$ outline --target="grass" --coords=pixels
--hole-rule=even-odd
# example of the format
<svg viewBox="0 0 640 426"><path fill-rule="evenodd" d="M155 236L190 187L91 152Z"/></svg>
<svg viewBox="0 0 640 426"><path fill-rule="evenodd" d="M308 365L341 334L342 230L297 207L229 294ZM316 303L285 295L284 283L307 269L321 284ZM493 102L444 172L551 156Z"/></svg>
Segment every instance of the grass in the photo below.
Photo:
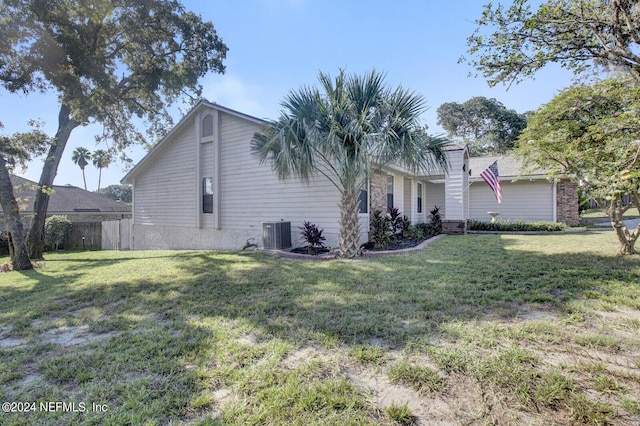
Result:
<svg viewBox="0 0 640 426"><path fill-rule="evenodd" d="M588 209L584 211L581 215L582 218L587 219L597 219L601 218L605 220L609 218L603 210L598 208L593 209ZM624 213L623 217L629 219L638 217L638 210L634 208L628 210Z"/></svg>
<svg viewBox="0 0 640 426"><path fill-rule="evenodd" d="M616 257L617 243L610 232L557 235L474 235L443 238L419 253L363 261L303 262L275 258L261 253L185 251L129 252L78 252L50 254L40 270L0 273L0 390L1 401L84 403L85 411L64 410L0 413L2 425L92 424L197 425L230 424L428 424L433 422L476 424L630 424L640 423L640 257Z"/></svg>

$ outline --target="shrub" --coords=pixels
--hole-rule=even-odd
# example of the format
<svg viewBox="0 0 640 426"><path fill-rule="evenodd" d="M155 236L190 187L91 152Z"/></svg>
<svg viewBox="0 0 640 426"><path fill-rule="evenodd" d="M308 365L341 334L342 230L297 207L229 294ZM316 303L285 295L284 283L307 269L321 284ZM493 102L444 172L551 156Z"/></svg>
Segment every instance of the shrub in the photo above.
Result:
<svg viewBox="0 0 640 426"><path fill-rule="evenodd" d="M418 226L416 226L409 224L403 232L403 237L407 238L418 239L423 239L425 235L422 228Z"/></svg>
<svg viewBox="0 0 640 426"><path fill-rule="evenodd" d="M394 236L391 223L391 219L387 215L383 215L381 211L375 211L373 214L373 218L371 224L372 229L372 233L371 237L375 247L383 247L389 244Z"/></svg>
<svg viewBox="0 0 640 426"><path fill-rule="evenodd" d="M319 228L314 224L310 223L309 221L305 221L302 227L298 227L301 231L302 239L307 243L307 247L310 252L314 254L317 253L325 248L323 241L326 239L322 234L324 230Z"/></svg>
<svg viewBox="0 0 640 426"><path fill-rule="evenodd" d="M542 232L561 231L567 228L566 224L550 222L535 222L513 221L498 221L493 223L474 220L472 220L469 226L469 230L482 231L519 232Z"/></svg>
<svg viewBox="0 0 640 426"><path fill-rule="evenodd" d="M388 216L390 225L393 235L396 236L402 234L403 228L404 228L405 218L408 222L407 216L403 216L397 207L394 207L390 209Z"/></svg>
<svg viewBox="0 0 640 426"><path fill-rule="evenodd" d="M45 248L57 250L64 247L66 233L70 230L72 224L68 217L63 215L54 215L46 219L45 224Z"/></svg>
<svg viewBox="0 0 640 426"><path fill-rule="evenodd" d="M435 206L434 207L430 212L431 228L432 226L433 235L437 235L441 233L442 233L442 222L441 217L439 211L439 207Z"/></svg>
<svg viewBox="0 0 640 426"><path fill-rule="evenodd" d="M3 232L1 233L0 234L0 256L8 256L9 254L9 248L8 233Z"/></svg>

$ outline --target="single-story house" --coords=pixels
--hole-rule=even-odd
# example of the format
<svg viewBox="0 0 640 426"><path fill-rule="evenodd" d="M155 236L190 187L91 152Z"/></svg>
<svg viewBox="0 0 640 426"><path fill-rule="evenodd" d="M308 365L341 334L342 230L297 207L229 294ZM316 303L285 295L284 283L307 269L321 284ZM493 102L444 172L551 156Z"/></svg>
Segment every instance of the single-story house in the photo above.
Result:
<svg viewBox="0 0 640 426"><path fill-rule="evenodd" d="M72 223L72 227L65 239L65 249L102 249L102 221L117 221L131 218L131 205L113 200L102 195L69 185L53 185L47 211L47 217L55 215L65 215ZM22 221L26 229L30 228L33 215L33 208L37 186L35 182L11 174L11 180L17 202L20 209ZM4 230L4 215L0 221L0 228Z"/></svg>
<svg viewBox="0 0 640 426"><path fill-rule="evenodd" d="M54 215L66 215L72 223L78 223L99 222L111 220L118 220L131 217L131 205L113 200L102 195L69 185L53 185L47 212L47 217ZM30 226L34 203L37 183L15 175L11 175L11 181L26 229Z"/></svg>
<svg viewBox="0 0 640 426"><path fill-rule="evenodd" d="M488 212L498 212L497 219L512 221L535 221L558 222L574 225L579 223L577 184L567 179L548 179L544 171L538 170L524 174L522 163L512 155L473 157L469 158L469 197L467 218L487 222L493 218ZM497 160L502 192L502 203L498 203L491 189L479 174ZM443 178L429 179L427 190L429 205L444 205L445 183Z"/></svg>
<svg viewBox="0 0 640 426"><path fill-rule="evenodd" d="M255 133L263 128L265 121L204 100L193 107L172 130L151 149L148 153L120 182L133 185L132 249L240 249L249 240L261 246L273 237L272 231L286 234L283 241L298 246L299 228L307 220L324 230L328 246L337 246L339 235L339 193L323 175L314 176L307 184L294 177L281 182L268 164L261 164L251 153L251 141ZM415 223L428 221L430 209L435 205L439 206L446 231L462 232L471 213L469 189L474 178L468 172L471 167L467 146L455 146L448 150L449 173L426 171L416 174L399 167L387 167L375 173L361 192L361 243L368 240L370 217L377 210L385 211L389 206L396 206ZM490 192L486 197L494 199Z"/></svg>

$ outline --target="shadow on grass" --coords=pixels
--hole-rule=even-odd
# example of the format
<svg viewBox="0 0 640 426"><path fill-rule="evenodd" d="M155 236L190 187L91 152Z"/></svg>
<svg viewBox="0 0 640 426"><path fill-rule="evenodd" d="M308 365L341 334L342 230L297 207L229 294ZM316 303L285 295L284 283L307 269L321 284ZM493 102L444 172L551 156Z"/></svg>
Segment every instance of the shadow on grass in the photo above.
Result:
<svg viewBox="0 0 640 426"><path fill-rule="evenodd" d="M191 410L189 403L212 385L204 380L225 381L221 377L203 379L193 365L204 361L209 370L251 355L248 346L238 344L234 356L220 346L226 338L247 333L278 339L296 348L306 344L330 346L372 344L400 350L420 341L436 338L442 326L450 322L514 317L529 305L562 312L569 303L594 293L621 292L620 288L640 282L640 261L636 258L612 257L585 251L552 253L527 248L516 240L490 235L443 239L420 253L363 261L307 262L281 259L258 253L218 252L124 253L102 260L96 255L74 255L48 262L72 262L60 270L26 272L25 277L36 282L23 288L0 286L0 296L5 302L0 319L6 324L21 318L25 330L33 319L45 317L67 325L86 325L100 333L117 332L100 350L88 352L84 361L71 349L54 348L39 354L37 359L23 363L43 372L51 383L111 405L108 421L137 423L152 419L164 424L171 418L184 418ZM61 391L42 386L4 394L15 398L50 399ZM89 418L69 413L68 422L87 422ZM86 281L98 267L104 269L96 282ZM137 266L150 268L150 272L134 275ZM637 287L628 293L630 305L637 296ZM131 270L131 275L113 276ZM146 407L134 404L144 399Z"/></svg>

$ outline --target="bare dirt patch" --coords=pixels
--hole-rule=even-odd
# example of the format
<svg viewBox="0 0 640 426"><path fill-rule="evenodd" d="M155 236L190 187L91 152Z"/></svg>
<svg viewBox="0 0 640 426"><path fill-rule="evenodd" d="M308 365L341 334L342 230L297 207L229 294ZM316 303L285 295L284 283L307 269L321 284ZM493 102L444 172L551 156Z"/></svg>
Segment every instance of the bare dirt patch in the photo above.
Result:
<svg viewBox="0 0 640 426"><path fill-rule="evenodd" d="M382 411L392 405L402 406L406 404L415 419L415 424L422 425L456 425L474 422L481 410L481 403L479 396L475 390L476 386L471 380L461 375L457 375L448 379L448 388L441 394L435 394L425 395L411 388L391 382L383 371L365 369L361 368L348 368L346 374L349 380L356 386L362 389L371 396L376 406Z"/></svg>

